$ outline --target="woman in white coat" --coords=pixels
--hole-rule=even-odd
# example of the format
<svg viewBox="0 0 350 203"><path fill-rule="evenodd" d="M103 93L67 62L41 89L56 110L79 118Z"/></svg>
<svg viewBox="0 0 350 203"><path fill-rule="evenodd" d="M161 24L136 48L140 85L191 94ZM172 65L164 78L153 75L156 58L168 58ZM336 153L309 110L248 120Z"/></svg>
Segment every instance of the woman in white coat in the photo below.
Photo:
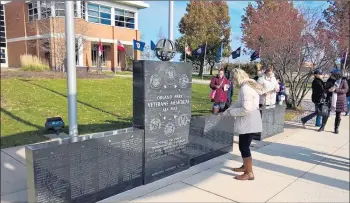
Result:
<svg viewBox="0 0 350 203"><path fill-rule="evenodd" d="M259 94L263 94L263 87L258 83L254 80L250 79L247 73L240 69L232 69L232 75L233 83L240 88L237 102L234 104L223 113L223 116L232 116L235 118L234 129L235 133L239 134L239 149L241 153L243 160L243 165L239 168L232 169L236 172L244 172L243 175L236 176L235 179L240 180L254 180L254 176L252 168L252 159L250 151L250 145L254 135L262 132L262 120L260 115L259 106Z"/></svg>
<svg viewBox="0 0 350 203"><path fill-rule="evenodd" d="M263 85L265 94L260 97L260 106L268 106L275 105L276 103L276 92L280 91L279 90L279 86L278 82L275 77L273 71L273 69L269 67L265 70L265 74L263 74L260 78L259 76L258 83L261 83L259 84Z"/></svg>

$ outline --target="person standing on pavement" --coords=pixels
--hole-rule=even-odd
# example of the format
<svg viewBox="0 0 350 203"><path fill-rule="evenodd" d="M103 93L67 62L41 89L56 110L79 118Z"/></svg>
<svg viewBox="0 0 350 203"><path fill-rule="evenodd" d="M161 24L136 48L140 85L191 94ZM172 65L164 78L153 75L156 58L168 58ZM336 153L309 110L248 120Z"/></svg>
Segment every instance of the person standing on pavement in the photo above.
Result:
<svg viewBox="0 0 350 203"><path fill-rule="evenodd" d="M348 84L346 80L342 79L342 75L339 69L333 69L331 76L327 81L324 86L325 93L327 94L326 100L328 104L329 110L328 109L328 114L323 116L322 120L322 124L319 130L320 131L324 131L324 129L327 123L331 111L335 111L336 115L335 120L334 132L335 134L339 134L339 127L341 120L341 113L347 111L347 109L346 94L349 88L348 89Z"/></svg>
<svg viewBox="0 0 350 203"><path fill-rule="evenodd" d="M349 87L347 94L347 111L345 115L346 116L350 114L350 89ZM350 76L347 81L348 83L349 86L350 84Z"/></svg>
<svg viewBox="0 0 350 203"><path fill-rule="evenodd" d="M218 75L212 78L210 83L210 87L214 92L215 90L215 94L213 99L214 103L212 111L215 115L224 110L226 105L227 99L227 93L229 86L229 80L225 77L224 73L224 69L220 69Z"/></svg>
<svg viewBox="0 0 350 203"><path fill-rule="evenodd" d="M276 79L272 69L271 67L270 67L265 70L265 74L263 74L260 78L259 76L258 83L260 83L264 88L264 90L265 94L260 97L260 106L271 106L276 104L276 92L280 91L279 90L279 85Z"/></svg>
<svg viewBox="0 0 350 203"><path fill-rule="evenodd" d="M319 110L323 104L321 102L324 92L324 88L323 75L322 71L318 69L317 68L314 72L314 79L312 83L312 102L314 103L315 107L315 111L312 113L300 119L304 127L309 120L310 120L316 116L316 126L319 127L321 126L321 116L317 115Z"/></svg>
<svg viewBox="0 0 350 203"><path fill-rule="evenodd" d="M226 108L229 108L232 103L232 98L234 89L233 88L233 83L231 81L231 71L228 70L228 66L227 66L224 68L225 74L226 79L228 79L230 83L229 90L228 88L227 95L227 99Z"/></svg>
<svg viewBox="0 0 350 203"><path fill-rule="evenodd" d="M254 180L253 167L252 162L252 158L250 150L250 145L252 141L254 134L262 132L262 121L259 110L259 94L262 94L264 88L258 83L254 80L249 78L249 75L241 69L234 68L232 72L232 79L234 84L240 87L237 101L221 115L226 116L230 116L234 117L234 129L235 133L239 134L239 148L243 161L243 165L239 168L232 169L236 172L243 172L244 174L235 177L235 179L240 180Z"/></svg>
<svg viewBox="0 0 350 203"><path fill-rule="evenodd" d="M287 96L284 83L282 82L278 79L277 80L277 81L279 85L279 91L277 93L276 98L276 102L281 103L282 105L283 101L286 101L287 100Z"/></svg>

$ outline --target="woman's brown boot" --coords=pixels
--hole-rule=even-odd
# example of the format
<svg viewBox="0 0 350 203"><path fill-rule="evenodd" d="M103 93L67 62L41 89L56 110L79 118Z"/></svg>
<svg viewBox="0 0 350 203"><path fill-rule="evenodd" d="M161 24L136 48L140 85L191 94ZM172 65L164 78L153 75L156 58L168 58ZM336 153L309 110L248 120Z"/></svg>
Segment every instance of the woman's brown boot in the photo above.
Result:
<svg viewBox="0 0 350 203"><path fill-rule="evenodd" d="M243 164L246 168L245 172L243 173L245 174L240 175L235 177L235 179L240 180L253 180L255 179L252 168L252 157L247 157L249 158L243 158L243 160L244 164Z"/></svg>

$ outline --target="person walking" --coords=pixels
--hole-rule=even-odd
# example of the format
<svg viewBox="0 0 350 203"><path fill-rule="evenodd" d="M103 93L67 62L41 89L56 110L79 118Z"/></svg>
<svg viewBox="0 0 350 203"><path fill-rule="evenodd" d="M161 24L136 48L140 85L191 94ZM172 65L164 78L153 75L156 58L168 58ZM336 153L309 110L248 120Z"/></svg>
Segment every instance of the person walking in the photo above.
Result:
<svg viewBox="0 0 350 203"><path fill-rule="evenodd" d="M241 69L233 69L232 74L233 83L240 87L237 101L227 109L227 110L223 112L222 116L230 116L234 117L235 133L239 134L239 148L243 161L243 165L239 168L232 169L236 172L243 172L244 174L235 177L235 179L240 180L254 180L254 175L253 171L252 158L250 150L250 146L254 135L262 132L262 121L259 110L259 94L262 94L263 90L262 86L254 80L249 78L249 75Z"/></svg>
<svg viewBox="0 0 350 203"><path fill-rule="evenodd" d="M334 132L335 134L339 134L339 127L341 120L341 113L347 111L346 94L347 93L349 88L346 80L342 79L342 75L339 69L333 69L331 76L327 81L324 86L325 93L327 94L326 99L326 100L328 104L329 111L328 109L328 114L323 116L322 120L322 124L319 130L320 131L324 131L324 129L327 123L331 111L335 111L336 115L335 119Z"/></svg>
<svg viewBox="0 0 350 203"><path fill-rule="evenodd" d="M218 75L212 78L210 83L210 87L212 90L213 97L211 98L214 102L213 108L212 110L213 114L216 114L224 110L226 105L227 99L227 93L229 86L229 79L228 81L224 74L224 69L220 69Z"/></svg>
<svg viewBox="0 0 350 203"><path fill-rule="evenodd" d="M347 94L346 93L347 99L347 111L345 115L346 116L350 114L350 89L349 87ZM348 85L350 85L350 76L347 81Z"/></svg>
<svg viewBox="0 0 350 203"><path fill-rule="evenodd" d="M279 90L279 85L276 79L272 69L271 67L270 67L265 70L265 74L263 74L260 78L259 76L258 83L260 83L264 88L264 92L266 92L265 94L260 97L260 106L271 106L276 104L276 92L280 91Z"/></svg>
<svg viewBox="0 0 350 203"><path fill-rule="evenodd" d="M314 79L312 83L312 102L314 103L315 107L315 111L312 113L300 119L304 127L309 120L310 120L316 116L316 126L319 127L321 126L321 116L317 115L319 110L323 104L321 102L324 92L324 88L323 75L322 71L318 69L317 68L314 72Z"/></svg>

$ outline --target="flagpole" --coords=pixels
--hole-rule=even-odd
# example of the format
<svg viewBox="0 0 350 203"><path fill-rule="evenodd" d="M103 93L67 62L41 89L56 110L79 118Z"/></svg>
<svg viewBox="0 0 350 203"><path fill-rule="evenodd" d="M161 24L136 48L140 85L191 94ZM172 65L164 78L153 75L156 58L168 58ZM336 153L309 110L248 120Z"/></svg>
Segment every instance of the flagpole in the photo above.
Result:
<svg viewBox="0 0 350 203"><path fill-rule="evenodd" d="M184 51L185 57L185 62L187 62L186 57L187 53L186 52L187 41L186 39L185 49L185 53Z"/></svg>
<svg viewBox="0 0 350 203"><path fill-rule="evenodd" d="M203 66L202 79L203 81L204 68L205 64L205 60L207 47L207 40L206 42L204 56Z"/></svg>
<svg viewBox="0 0 350 203"><path fill-rule="evenodd" d="M240 57L241 55L238 57L239 61L239 68L240 70L241 62Z"/></svg>

